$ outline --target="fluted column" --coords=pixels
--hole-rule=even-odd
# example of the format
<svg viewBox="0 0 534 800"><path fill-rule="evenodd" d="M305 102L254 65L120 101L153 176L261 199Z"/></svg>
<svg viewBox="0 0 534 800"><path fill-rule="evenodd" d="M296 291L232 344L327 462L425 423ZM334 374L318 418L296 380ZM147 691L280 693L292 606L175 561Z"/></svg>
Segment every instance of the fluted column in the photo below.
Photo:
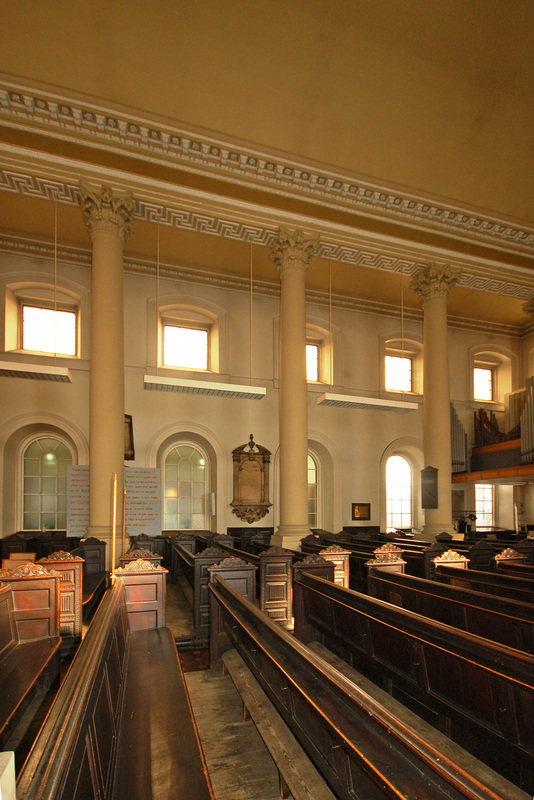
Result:
<svg viewBox="0 0 534 800"><path fill-rule="evenodd" d="M447 301L451 288L459 278L460 270L449 265L431 264L412 279L411 288L421 299L424 318L423 345L424 389L423 398L423 433L425 466L437 467L438 493L438 508L425 510L424 537L432 541L435 535L444 531L453 535L451 490L452 486L451 479L452 463L451 448L449 371L447 329Z"/></svg>
<svg viewBox="0 0 534 800"><path fill-rule="evenodd" d="M317 240L304 235L302 231L291 232L280 228L279 237L273 247L271 258L279 269L281 282L280 321L280 379L279 402L280 484L280 524L273 540L273 544L298 550L301 539L309 534L308 517L307 478L308 427L307 420L306 339L305 283L306 275Z"/></svg>
<svg viewBox="0 0 534 800"><path fill-rule="evenodd" d="M131 232L130 218L133 208L133 200L130 193L114 194L109 186L102 186L100 191L81 183L80 193L83 216L88 228L92 243L90 362L90 486L88 534L107 541L107 564L111 567L112 513L112 497L113 475L117 474L117 524L119 531L122 523L122 503L124 479L124 317L123 294L123 250L125 242Z"/></svg>

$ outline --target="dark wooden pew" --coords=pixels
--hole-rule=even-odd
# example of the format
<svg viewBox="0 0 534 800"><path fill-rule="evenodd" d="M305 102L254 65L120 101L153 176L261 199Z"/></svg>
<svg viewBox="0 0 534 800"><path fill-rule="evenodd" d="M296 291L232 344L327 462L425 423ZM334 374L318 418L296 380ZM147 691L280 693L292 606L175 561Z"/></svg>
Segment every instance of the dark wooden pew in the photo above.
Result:
<svg viewBox="0 0 534 800"><path fill-rule="evenodd" d="M166 570L138 561L124 568L103 600L75 657L18 779L16 796L21 800L133 800L157 797L161 800L214 800L190 707L185 683L171 632L164 625L164 584Z"/></svg>
<svg viewBox="0 0 534 800"><path fill-rule="evenodd" d="M397 573L388 572L382 569L372 567L369 572L368 581L368 595L451 626L534 655L534 612L531 605L438 582Z"/></svg>
<svg viewBox="0 0 534 800"><path fill-rule="evenodd" d="M59 673L59 652L61 641L59 633L59 573L51 573L42 566L33 564L24 564L7 575L0 572L0 602L0 750L16 750L24 732L38 711L39 703L33 701L43 697Z"/></svg>
<svg viewBox="0 0 534 800"><path fill-rule="evenodd" d="M100 602L108 586L109 574L105 562L106 558L105 553L106 543L94 537L89 537L81 540L79 545L70 553L84 559L83 568L82 593L82 615L85 622L89 620Z"/></svg>
<svg viewBox="0 0 534 800"><path fill-rule="evenodd" d="M529 564L508 562L505 560L496 561L497 567L496 572L505 574L514 575L521 578L533 580L534 578L534 566Z"/></svg>
<svg viewBox="0 0 534 800"><path fill-rule="evenodd" d="M528 654L500 645L364 595L337 586L304 572L294 583L295 636L304 642L319 641L482 761L527 792L534 793L534 658Z"/></svg>
<svg viewBox="0 0 534 800"><path fill-rule="evenodd" d="M434 578L438 581L484 593L508 598L530 604L534 604L534 587L529 579L522 579L518 577L501 573L492 573L454 567L439 563L436 568Z"/></svg>
<svg viewBox="0 0 534 800"><path fill-rule="evenodd" d="M279 714L340 800L415 800L461 800L529 800L526 794L490 770L430 726L393 702L373 698L367 685L365 691L269 619L216 575L210 585L213 624L210 644L213 670L217 668L227 653L237 652L267 695Z"/></svg>

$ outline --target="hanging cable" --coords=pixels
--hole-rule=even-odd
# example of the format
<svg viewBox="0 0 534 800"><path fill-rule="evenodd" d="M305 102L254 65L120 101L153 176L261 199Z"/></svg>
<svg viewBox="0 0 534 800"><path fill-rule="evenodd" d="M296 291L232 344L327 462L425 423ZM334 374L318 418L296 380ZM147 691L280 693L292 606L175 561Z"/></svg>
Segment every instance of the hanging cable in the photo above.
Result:
<svg viewBox="0 0 534 800"><path fill-rule="evenodd" d="M250 242L249 249L249 333L250 347L249 345L250 359L249 371L250 379L250 384L252 387L253 377L253 277L252 254L252 242Z"/></svg>
<svg viewBox="0 0 534 800"><path fill-rule="evenodd" d="M163 333L160 329L159 307L160 303L159 296L160 298L160 221L158 216L157 223L157 234L156 257L156 335L155 339L156 345L156 359L155 363L156 367L156 375L158 374L159 356L160 342L162 339Z"/></svg>
<svg viewBox="0 0 534 800"><path fill-rule="evenodd" d="M54 201L54 324L53 328L54 332L54 363L56 362L57 354L57 325L58 327L57 318L57 257L58 241L57 243L58 235L58 219L57 196Z"/></svg>
<svg viewBox="0 0 534 800"><path fill-rule="evenodd" d="M333 388L333 352L332 329L332 290L331 267L331 261L330 257L328 262L329 268L329 334L330 338L329 347L330 376L330 387Z"/></svg>

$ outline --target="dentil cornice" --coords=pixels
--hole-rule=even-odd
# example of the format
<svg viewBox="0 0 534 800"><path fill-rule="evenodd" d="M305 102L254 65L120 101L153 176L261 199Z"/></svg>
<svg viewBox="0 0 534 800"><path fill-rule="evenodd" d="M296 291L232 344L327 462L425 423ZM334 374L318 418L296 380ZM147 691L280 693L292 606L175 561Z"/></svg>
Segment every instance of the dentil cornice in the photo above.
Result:
<svg viewBox="0 0 534 800"><path fill-rule="evenodd" d="M52 138L85 144L98 149L174 166L190 172L275 193L398 223L409 228L430 230L460 239L482 243L511 252L534 255L534 229L523 222L502 218L439 199L421 196L405 188L391 188L351 174L343 174L327 166L300 162L281 153L263 151L243 143L226 140L208 132L185 128L167 120L145 118L130 110L102 106L91 100L59 95L51 90L23 85L4 76L0 81L0 119L3 124L14 128L43 133Z"/></svg>

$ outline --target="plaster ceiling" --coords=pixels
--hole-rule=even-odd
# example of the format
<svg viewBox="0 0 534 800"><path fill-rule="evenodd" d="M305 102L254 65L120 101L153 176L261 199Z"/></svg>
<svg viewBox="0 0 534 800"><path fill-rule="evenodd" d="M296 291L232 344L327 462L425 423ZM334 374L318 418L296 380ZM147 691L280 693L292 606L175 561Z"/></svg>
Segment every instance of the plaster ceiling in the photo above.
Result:
<svg viewBox="0 0 534 800"><path fill-rule="evenodd" d="M93 0L92 4L73 5L70 0L28 1L11 5L3 16L0 38L0 68L5 86L27 86L46 95L89 104L202 137L320 171L422 197L532 229L534 225L534 102L534 7L529 0L403 0L243 0L198 0L193 4L164 0L149 4L141 0ZM320 219L325 234L334 230L337 242L364 240L378 253L384 242L416 263L429 258L436 247L441 258L464 259L469 270L479 263L493 279L515 280L534 293L534 249L495 247L470 238L361 213L315 196L270 190L268 186L216 172L212 167L187 168L123 147L99 144L92 132L54 132L46 120L32 126L0 114L0 164L67 180L84 171L89 178L106 169L119 183L150 195L182 193L166 204L225 202L229 218L258 219L271 231L287 213L311 231ZM161 227L161 258L171 263L247 277L251 246L244 241ZM402 279L405 307L419 307L400 275L386 282L383 272L337 259L332 260L332 292L398 306ZM525 296L485 293L467 286L454 288L448 305L451 315L521 326L529 321L522 309ZM53 204L34 195L0 191L0 229L51 239ZM67 204L59 208L59 237L63 242L88 247L88 239L78 208ZM126 254L154 260L155 226L139 219ZM254 270L257 280L278 281L265 246L252 245ZM328 259L314 259L308 281L310 290L328 291Z"/></svg>

